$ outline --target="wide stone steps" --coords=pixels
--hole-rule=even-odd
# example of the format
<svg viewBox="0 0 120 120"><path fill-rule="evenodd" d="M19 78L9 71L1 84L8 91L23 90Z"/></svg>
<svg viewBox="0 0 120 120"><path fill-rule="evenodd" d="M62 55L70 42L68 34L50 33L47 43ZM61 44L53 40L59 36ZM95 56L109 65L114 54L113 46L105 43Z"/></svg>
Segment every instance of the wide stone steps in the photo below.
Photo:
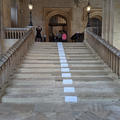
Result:
<svg viewBox="0 0 120 120"><path fill-rule="evenodd" d="M90 102L94 101L99 102L112 101L116 101L119 99L120 95L120 83L118 82L114 82L115 76L108 67L100 58L96 53L91 51L84 43L63 43L65 55L65 57L63 56L59 57L57 43L35 43L30 49L25 57L25 58L19 68L13 76L11 76L12 81L11 81L9 86L6 90L6 95L2 97L2 102L4 103L27 104L32 104L51 103L62 104L66 102L65 99L66 96L77 96L77 101L78 103L83 102ZM64 79L70 80L74 80L72 84L67 84L63 83ZM75 91L65 91L66 86L67 87L69 88L73 87ZM67 72L61 69L62 68L69 68L69 72ZM68 67L67 67L64 62L65 58L67 61ZM64 60L60 62L60 58ZM65 74L68 73L67 75Z"/></svg>
<svg viewBox="0 0 120 120"><path fill-rule="evenodd" d="M72 76L77 76L78 74L81 75L88 75L86 74L90 75L88 74L93 75L108 75L109 73L104 71L100 71L96 72L96 70L93 74L93 71L88 72L90 71L86 72L88 71L84 72L86 71L70 71L72 74ZM18 75L19 73L20 72L23 74L33 74L31 73L36 74L54 74L52 73L57 71L56 70L52 71L51 70L47 71L46 69L46 71L42 71L41 69L41 71L37 70L26 71L24 70L22 71L18 71ZM61 72L58 71L56 75L58 74L58 76Z"/></svg>
<svg viewBox="0 0 120 120"><path fill-rule="evenodd" d="M49 80L43 80L45 81L41 80L28 80L30 81L26 80L18 80L14 79L13 82L12 84L11 82L11 88L17 87L15 88L20 88L20 86L22 86L26 88L29 87L31 87L32 90L32 87L30 86L34 86L38 87L39 86L41 88L47 87L51 87L53 88L55 87L60 88L64 86L71 86L70 84L66 85L64 85L62 81L58 81L60 82L53 80L52 79L50 83ZM112 81L94 81L90 80L92 81L86 81L88 82L82 81L74 81L73 84L75 87L76 88L94 88L107 89L109 85L109 88L111 88L115 90L116 89L120 89L119 87L120 83L119 81L119 83L115 83Z"/></svg>
<svg viewBox="0 0 120 120"><path fill-rule="evenodd" d="M94 57L98 55L96 54L91 53L87 54L79 54L75 53L77 54L68 54L65 56L72 57L86 57L93 56ZM45 57L46 57L46 55L46 54L42 53L33 53L35 54L28 52L27 56L33 56L31 57L35 56L38 57L36 56L42 57L40 56ZM60 55L57 54L47 54L48 56L50 56L55 57Z"/></svg>
<svg viewBox="0 0 120 120"><path fill-rule="evenodd" d="M40 97L40 94L36 95L37 94L26 95L28 94L24 95L8 95L1 100L5 102L3 103L10 103L14 104L12 103L23 104L36 104L45 103L43 104L49 103L53 103L53 100L55 104L60 104L65 103L64 96L64 94L61 96L54 94L56 95L50 95L48 92L46 96L45 92L42 96L42 93ZM98 103L102 103L114 101L115 102L119 101L119 96L115 96L111 94L112 95L105 94L107 95L103 96L94 97L94 94L92 97L88 97L84 96L85 97L79 97L78 95L78 101L76 102L81 103L91 103L89 102L94 103L92 102Z"/></svg>
<svg viewBox="0 0 120 120"><path fill-rule="evenodd" d="M23 64L41 64L45 62L46 63L53 64L60 64L60 60L59 62L58 59L52 59L54 60L50 59L51 60L47 61L47 58L43 58L45 59L25 59L27 60L23 61ZM67 59L69 60L68 63L75 64L79 63L83 64L83 63L87 64L91 63L90 64L94 63L92 64L96 63L95 64L99 63L100 65L100 63L103 64L103 62L98 60L94 61L96 60L91 59L87 60L89 59L85 60L87 59L80 59L82 60L78 59L74 60L76 59ZM61 62L62 62L62 61L61 60ZM49 63L49 62L50 62L51 63Z"/></svg>
<svg viewBox="0 0 120 120"><path fill-rule="evenodd" d="M74 76L76 77L71 77L71 79L73 79L75 81L80 81L78 82L85 81L113 81L113 78L109 77L88 77L90 76L86 77L81 77L81 80L79 76ZM47 78L49 77L34 78L17 78L13 77L12 79L21 80L28 81L37 80L41 80L45 81L49 79L50 81L53 80L57 82L62 82L63 81L62 77L51 77Z"/></svg>
<svg viewBox="0 0 120 120"><path fill-rule="evenodd" d="M44 67L48 67L55 68L59 68L62 66L59 64L36 64L38 63L32 64L27 64L29 63L25 64L22 64L21 67L28 67L26 68L30 67L28 68L35 67L33 68L37 67L35 68L39 67L37 68ZM89 64L89 63L84 64L80 63L82 64L69 64L69 67L96 67L100 68L103 67L107 67L107 65L103 64L97 64L93 63Z"/></svg>

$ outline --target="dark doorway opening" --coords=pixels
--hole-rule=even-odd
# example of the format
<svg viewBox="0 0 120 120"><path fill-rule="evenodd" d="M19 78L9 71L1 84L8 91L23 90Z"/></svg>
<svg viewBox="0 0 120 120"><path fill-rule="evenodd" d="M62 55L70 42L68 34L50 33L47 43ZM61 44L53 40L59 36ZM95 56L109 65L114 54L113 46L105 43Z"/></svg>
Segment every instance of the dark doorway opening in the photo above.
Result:
<svg viewBox="0 0 120 120"><path fill-rule="evenodd" d="M52 42L64 42L62 40L62 36L63 32L66 33L67 36L68 27L67 24L67 20L64 16L57 14L59 15L56 15L52 17L51 18L49 22L49 41ZM67 40L66 41L67 43Z"/></svg>
<svg viewBox="0 0 120 120"><path fill-rule="evenodd" d="M90 21L90 27L91 27L95 28L93 30L93 32L99 36L101 36L102 32L102 21L100 19L96 18L91 18Z"/></svg>

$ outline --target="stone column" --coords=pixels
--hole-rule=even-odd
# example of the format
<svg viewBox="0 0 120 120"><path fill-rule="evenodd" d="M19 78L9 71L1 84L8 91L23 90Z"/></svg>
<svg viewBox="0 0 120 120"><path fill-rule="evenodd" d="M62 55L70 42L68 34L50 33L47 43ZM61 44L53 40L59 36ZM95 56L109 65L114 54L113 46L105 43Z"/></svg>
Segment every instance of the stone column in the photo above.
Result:
<svg viewBox="0 0 120 120"><path fill-rule="evenodd" d="M117 48L120 49L120 0L103 0L103 31L102 35L103 39L104 39Z"/></svg>
<svg viewBox="0 0 120 120"><path fill-rule="evenodd" d="M80 32L81 24L81 9L78 7L74 7L72 10L72 35L76 33L76 32Z"/></svg>
<svg viewBox="0 0 120 120"><path fill-rule="evenodd" d="M106 40L108 43L113 44L113 2L112 4L113 0L103 0L103 19L102 24L103 22L102 27L102 38Z"/></svg>
<svg viewBox="0 0 120 120"><path fill-rule="evenodd" d="M1 53L1 0L0 1L0 55Z"/></svg>
<svg viewBox="0 0 120 120"><path fill-rule="evenodd" d="M77 32L84 33L85 28L87 23L87 18L86 20L87 16L86 13L87 15L86 6L88 5L88 1L80 2L79 0L78 5L74 5L74 7L72 9L72 35Z"/></svg>
<svg viewBox="0 0 120 120"><path fill-rule="evenodd" d="M4 34L3 29L3 2L4 1L0 0L0 54L2 54L3 50L3 32Z"/></svg>
<svg viewBox="0 0 120 120"><path fill-rule="evenodd" d="M114 18L113 31L113 44L116 48L120 49L120 0L113 0L113 4L114 8L113 7L114 14Z"/></svg>

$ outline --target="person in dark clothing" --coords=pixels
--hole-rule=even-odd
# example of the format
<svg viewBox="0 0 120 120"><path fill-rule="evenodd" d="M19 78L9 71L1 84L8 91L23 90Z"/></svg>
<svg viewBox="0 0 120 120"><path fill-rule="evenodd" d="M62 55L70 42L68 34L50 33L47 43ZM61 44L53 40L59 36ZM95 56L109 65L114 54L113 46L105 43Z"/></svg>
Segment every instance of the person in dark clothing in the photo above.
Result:
<svg viewBox="0 0 120 120"><path fill-rule="evenodd" d="M50 33L49 38L50 42L54 42L54 33L52 33L54 32Z"/></svg>
<svg viewBox="0 0 120 120"><path fill-rule="evenodd" d="M42 29L39 25L36 29L36 33L37 32L35 41L38 42L42 42L42 38L41 33Z"/></svg>
<svg viewBox="0 0 120 120"><path fill-rule="evenodd" d="M83 42L84 40L84 33L80 33L78 32L74 34L71 38L73 42Z"/></svg>

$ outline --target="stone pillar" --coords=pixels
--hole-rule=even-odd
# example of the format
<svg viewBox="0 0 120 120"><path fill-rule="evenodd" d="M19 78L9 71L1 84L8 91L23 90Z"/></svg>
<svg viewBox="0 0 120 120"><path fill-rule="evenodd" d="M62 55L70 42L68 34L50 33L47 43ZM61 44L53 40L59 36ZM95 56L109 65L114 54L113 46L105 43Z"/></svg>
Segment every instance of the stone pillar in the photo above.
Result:
<svg viewBox="0 0 120 120"><path fill-rule="evenodd" d="M85 29L87 23L87 19L82 19L85 17L87 17L86 13L87 13L86 9L85 9L88 4L88 2L84 1L86 2L80 2L80 0L78 5L74 5L74 7L72 9L72 35L77 32L83 33Z"/></svg>
<svg viewBox="0 0 120 120"><path fill-rule="evenodd" d="M103 14L102 29L102 38L106 40L108 43L113 44L113 0L103 0Z"/></svg>
<svg viewBox="0 0 120 120"><path fill-rule="evenodd" d="M2 9L3 13L3 19L4 19L3 23L4 27L11 27L11 0L3 0L3 6L2 7L3 11Z"/></svg>
<svg viewBox="0 0 120 120"><path fill-rule="evenodd" d="M0 54L2 54L3 50L3 32L4 34L3 29L3 2L4 1L0 0Z"/></svg>
<svg viewBox="0 0 120 120"><path fill-rule="evenodd" d="M0 1L0 55L1 53L1 48L2 50L1 45L1 16L2 18L1 11L1 0Z"/></svg>
<svg viewBox="0 0 120 120"><path fill-rule="evenodd" d="M114 8L113 7L114 14L114 18L113 31L113 44L116 48L120 49L120 0L113 0L113 4Z"/></svg>
<svg viewBox="0 0 120 120"><path fill-rule="evenodd" d="M72 35L76 33L76 32L80 32L81 24L81 18L80 11L81 11L79 7L74 7L72 10Z"/></svg>
<svg viewBox="0 0 120 120"><path fill-rule="evenodd" d="M120 49L120 6L119 2L120 4L120 0L103 0L103 31L102 35L103 39L104 39L117 48Z"/></svg>

